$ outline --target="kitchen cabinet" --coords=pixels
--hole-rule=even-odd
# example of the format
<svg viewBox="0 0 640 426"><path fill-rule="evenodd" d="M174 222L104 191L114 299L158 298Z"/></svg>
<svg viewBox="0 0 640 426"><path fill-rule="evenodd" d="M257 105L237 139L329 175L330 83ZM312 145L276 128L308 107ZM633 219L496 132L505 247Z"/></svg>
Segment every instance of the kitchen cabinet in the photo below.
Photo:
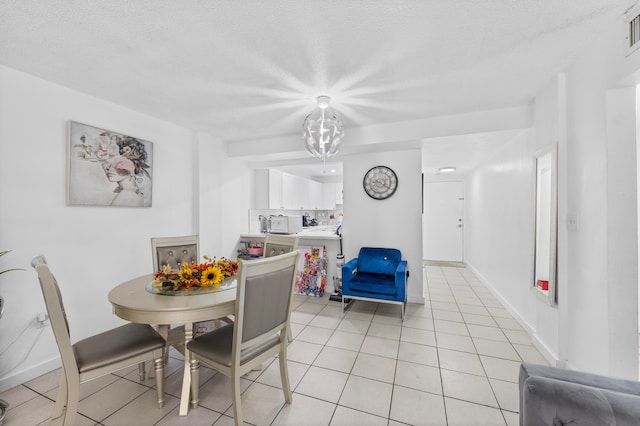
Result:
<svg viewBox="0 0 640 426"><path fill-rule="evenodd" d="M332 210L336 207L338 193L342 204L342 183L322 183L288 173L273 169L255 170L255 208L260 209L318 210Z"/></svg>
<svg viewBox="0 0 640 426"><path fill-rule="evenodd" d="M255 206L259 209L279 209L284 208L283 199L283 188L282 184L283 172L273 169L263 169L255 171Z"/></svg>

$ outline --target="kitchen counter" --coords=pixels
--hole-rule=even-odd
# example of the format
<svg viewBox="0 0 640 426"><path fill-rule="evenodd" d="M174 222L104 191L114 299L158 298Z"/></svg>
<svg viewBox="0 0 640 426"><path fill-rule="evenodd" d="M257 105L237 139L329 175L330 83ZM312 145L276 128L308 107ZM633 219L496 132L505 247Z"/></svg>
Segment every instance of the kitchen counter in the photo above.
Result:
<svg viewBox="0 0 640 426"><path fill-rule="evenodd" d="M336 225L331 225L323 226L319 226L304 228L303 231L297 233L298 241L299 246L325 246L327 251L328 264L327 277L325 292L330 294L334 291L333 278L337 275L336 256L340 251L339 236L335 234ZM240 243L247 243L251 242L258 243L263 243L267 234L263 233L244 233L240 235Z"/></svg>

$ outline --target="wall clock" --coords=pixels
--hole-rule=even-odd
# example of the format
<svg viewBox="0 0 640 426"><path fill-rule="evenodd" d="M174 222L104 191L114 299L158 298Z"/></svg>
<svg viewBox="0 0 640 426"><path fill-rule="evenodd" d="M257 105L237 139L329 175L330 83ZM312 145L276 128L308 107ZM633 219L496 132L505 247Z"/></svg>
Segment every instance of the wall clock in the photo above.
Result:
<svg viewBox="0 0 640 426"><path fill-rule="evenodd" d="M398 179L395 173L391 168L384 166L376 166L367 171L368 172L364 175L363 186L365 191L372 199L382 200L391 197L396 191L398 183Z"/></svg>

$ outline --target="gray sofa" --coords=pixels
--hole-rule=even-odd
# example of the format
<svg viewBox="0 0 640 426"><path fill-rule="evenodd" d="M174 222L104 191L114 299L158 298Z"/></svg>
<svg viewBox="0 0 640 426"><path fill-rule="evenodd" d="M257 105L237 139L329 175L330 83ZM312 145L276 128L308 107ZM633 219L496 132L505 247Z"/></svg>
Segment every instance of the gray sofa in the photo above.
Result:
<svg viewBox="0 0 640 426"><path fill-rule="evenodd" d="M575 371L527 363L523 363L520 368L519 383L520 411L520 425L527 426L550 425L556 426L565 425L640 425L640 382L613 378Z"/></svg>

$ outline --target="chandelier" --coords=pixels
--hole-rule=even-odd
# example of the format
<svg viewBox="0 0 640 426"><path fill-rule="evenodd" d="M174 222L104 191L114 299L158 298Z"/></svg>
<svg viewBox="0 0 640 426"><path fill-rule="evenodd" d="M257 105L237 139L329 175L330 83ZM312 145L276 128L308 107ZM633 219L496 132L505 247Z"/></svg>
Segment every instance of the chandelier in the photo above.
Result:
<svg viewBox="0 0 640 426"><path fill-rule="evenodd" d="M328 96L317 96L317 101L318 107L305 118L302 129L305 142L306 149L312 156L320 158L323 162L328 158L335 156L341 148L344 131L343 122L341 118L329 105L331 98Z"/></svg>

